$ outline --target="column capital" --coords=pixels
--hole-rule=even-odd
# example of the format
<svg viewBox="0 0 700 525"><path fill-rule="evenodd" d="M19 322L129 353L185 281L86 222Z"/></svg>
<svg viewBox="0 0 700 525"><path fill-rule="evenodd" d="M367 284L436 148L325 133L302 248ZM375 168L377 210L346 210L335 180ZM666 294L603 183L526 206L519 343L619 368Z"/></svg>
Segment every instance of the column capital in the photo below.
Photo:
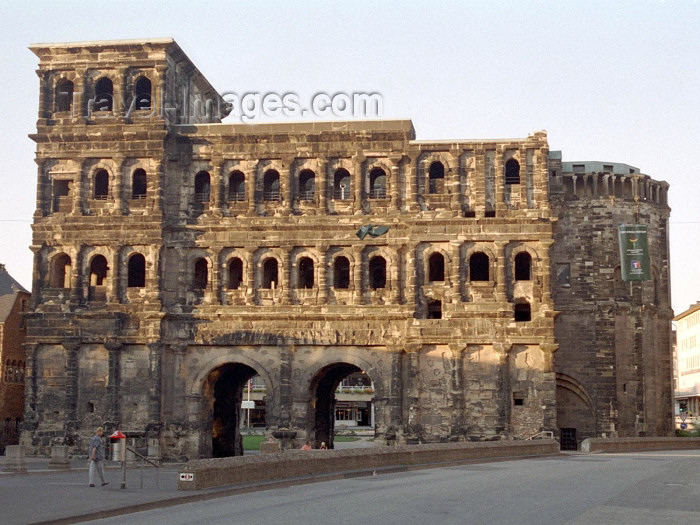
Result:
<svg viewBox="0 0 700 525"><path fill-rule="evenodd" d="M113 352L120 350L122 346L122 343L114 339L109 338L111 339L105 339L103 345L108 351Z"/></svg>
<svg viewBox="0 0 700 525"><path fill-rule="evenodd" d="M501 342L497 342L492 344L494 351L498 354L503 357L507 356L507 355L512 347L512 343Z"/></svg>
<svg viewBox="0 0 700 525"><path fill-rule="evenodd" d="M449 342L448 347L452 354L456 357L463 353L467 350L467 345L464 343L450 343Z"/></svg>
<svg viewBox="0 0 700 525"><path fill-rule="evenodd" d="M61 345L67 350L72 352L77 350L81 346L82 342L79 338L69 338L62 341L61 340Z"/></svg>
<svg viewBox="0 0 700 525"><path fill-rule="evenodd" d="M552 354L556 352L559 348L559 344L555 343L540 343L539 346L540 350L541 350L546 353L550 353Z"/></svg>

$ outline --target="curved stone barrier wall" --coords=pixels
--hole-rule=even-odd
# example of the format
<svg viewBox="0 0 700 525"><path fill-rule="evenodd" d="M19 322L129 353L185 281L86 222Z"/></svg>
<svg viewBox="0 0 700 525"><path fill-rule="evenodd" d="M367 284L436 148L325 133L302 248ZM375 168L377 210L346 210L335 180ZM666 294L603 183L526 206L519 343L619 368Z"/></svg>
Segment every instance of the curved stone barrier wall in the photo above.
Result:
<svg viewBox="0 0 700 525"><path fill-rule="evenodd" d="M550 455L559 453L559 444L554 440L537 440L531 441L487 442L466 442L443 444L407 445L361 449L294 451L258 456L239 456L223 458L194 460L190 461L181 469L178 490L192 490L244 483L306 477L323 474L380 469L389 467L429 465L442 466L446 463L489 458L506 458Z"/></svg>

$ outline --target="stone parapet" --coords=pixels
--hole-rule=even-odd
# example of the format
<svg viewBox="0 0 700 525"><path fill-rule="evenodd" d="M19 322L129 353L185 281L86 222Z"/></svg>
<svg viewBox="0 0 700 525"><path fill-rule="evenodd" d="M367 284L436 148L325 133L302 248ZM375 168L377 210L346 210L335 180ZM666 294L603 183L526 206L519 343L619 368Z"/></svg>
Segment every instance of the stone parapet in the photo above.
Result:
<svg viewBox="0 0 700 525"><path fill-rule="evenodd" d="M684 438L662 437L655 437L653 438L615 438L611 439L599 438L589 438L584 440L581 445L582 452L619 452L640 451L663 450L677 450L700 449L700 438Z"/></svg>
<svg viewBox="0 0 700 525"><path fill-rule="evenodd" d="M182 468L178 485L178 490L196 490L234 484L277 479L295 478L337 472L358 471L403 466L422 466L431 465L440 466L446 463L472 460L550 455L559 453L559 444L553 440L485 442L469 442L442 444L410 445L364 449L290 451L285 453L197 460L190 461Z"/></svg>

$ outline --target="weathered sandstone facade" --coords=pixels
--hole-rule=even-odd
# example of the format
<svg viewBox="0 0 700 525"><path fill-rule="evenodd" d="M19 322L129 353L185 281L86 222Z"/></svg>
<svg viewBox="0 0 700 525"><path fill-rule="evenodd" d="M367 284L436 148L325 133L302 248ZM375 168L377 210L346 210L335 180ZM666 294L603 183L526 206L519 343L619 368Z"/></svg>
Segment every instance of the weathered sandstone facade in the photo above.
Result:
<svg viewBox="0 0 700 525"><path fill-rule="evenodd" d="M572 364L560 363L557 336L569 344L567 324L556 320L555 300L567 301L549 280L563 252L556 252L555 237L569 235L559 213L582 213L563 192L550 200L550 182L567 176L552 171L545 132L520 139L417 141L410 121L366 121L239 125L221 124L223 101L172 40L35 45L31 48L40 58L41 99L36 132L38 180L33 246L35 252L33 313L28 320L26 411L23 444L35 452L60 442L83 449L93 426L118 427L159 446L163 457L202 457L240 454L239 415L243 385L257 373L266 383L267 429L286 439L332 442L334 391L341 379L361 370L373 381L377 444L520 438L557 428L557 395L572 414L588 400L594 423L584 437L605 433L618 416L605 409L619 402L613 370L585 366L580 359L597 360L597 338L587 344L585 355L567 349ZM647 433L665 433L665 380L662 370L640 401ZM620 358L658 369L669 341L659 336L652 354L620 350ZM646 179L658 199L645 205L650 217L667 216L664 185ZM660 293L668 309L667 242L658 243ZM642 324L652 315L637 303L629 306ZM599 223L610 229L617 200ZM664 314L657 317L657 334L671 327ZM599 307L591 307L592 323L605 323ZM378 228L360 240L357 230L371 224ZM611 326L600 324L609 341Z"/></svg>

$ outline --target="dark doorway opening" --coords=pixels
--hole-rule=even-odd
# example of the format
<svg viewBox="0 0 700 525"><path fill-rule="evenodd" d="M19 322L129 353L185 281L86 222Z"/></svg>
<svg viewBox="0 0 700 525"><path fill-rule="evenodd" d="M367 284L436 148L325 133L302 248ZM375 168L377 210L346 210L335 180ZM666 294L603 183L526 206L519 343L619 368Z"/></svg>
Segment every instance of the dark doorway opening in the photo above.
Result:
<svg viewBox="0 0 700 525"><path fill-rule="evenodd" d="M324 441L329 449L334 448L333 439L335 428L336 406L336 391L342 380L355 373L364 372L358 367L348 363L335 363L320 370L311 384L312 424L312 431L309 437L314 448L318 448Z"/></svg>
<svg viewBox="0 0 700 525"><path fill-rule="evenodd" d="M577 451L577 445L576 428L560 428L560 450L570 450Z"/></svg>
<svg viewBox="0 0 700 525"><path fill-rule="evenodd" d="M225 457L243 455L243 444L240 429L242 421L242 411L241 406L244 390L250 379L257 375L256 371L249 366L238 363L227 363L212 371L209 375L205 388L205 394L212 402L212 426L211 430L212 442L212 457Z"/></svg>

